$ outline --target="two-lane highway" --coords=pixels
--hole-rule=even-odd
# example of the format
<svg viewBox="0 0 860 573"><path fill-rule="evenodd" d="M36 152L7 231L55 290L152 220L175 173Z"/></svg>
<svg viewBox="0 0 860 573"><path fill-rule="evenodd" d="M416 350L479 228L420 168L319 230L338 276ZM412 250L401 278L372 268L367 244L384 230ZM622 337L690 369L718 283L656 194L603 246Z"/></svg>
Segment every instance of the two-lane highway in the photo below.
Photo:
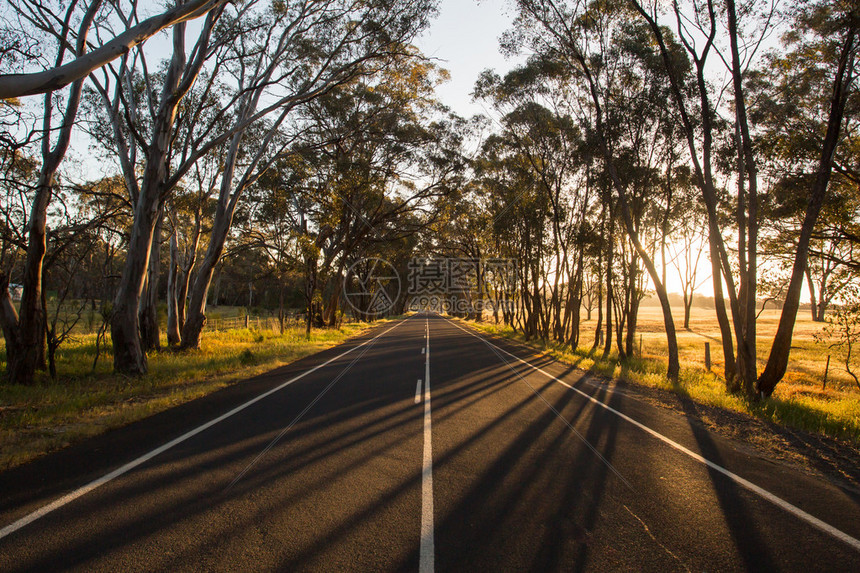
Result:
<svg viewBox="0 0 860 573"><path fill-rule="evenodd" d="M749 454L674 413L654 407L588 379L582 373L510 343L491 340L443 317L419 315L380 327L357 340L73 448L0 475L0 571L76 569L90 571L165 570L361 570L365 571L632 570L860 570L860 496L793 469Z"/></svg>

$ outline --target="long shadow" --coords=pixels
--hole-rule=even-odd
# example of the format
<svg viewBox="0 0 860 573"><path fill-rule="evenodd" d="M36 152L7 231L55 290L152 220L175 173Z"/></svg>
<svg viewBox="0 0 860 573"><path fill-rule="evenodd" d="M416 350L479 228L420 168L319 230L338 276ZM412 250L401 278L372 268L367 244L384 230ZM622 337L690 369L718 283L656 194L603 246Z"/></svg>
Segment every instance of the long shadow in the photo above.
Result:
<svg viewBox="0 0 860 573"><path fill-rule="evenodd" d="M219 504L224 505L227 501L240 499L256 489L288 476L298 468L284 464L277 473L262 471L246 484L227 495L223 495L223 482L216 491L195 492L193 488L180 499L169 499L161 503L148 505L147 511L124 517L127 521L114 521L107 532L103 529L88 536L78 537L73 543L69 541L60 553L45 554L27 567L32 570L48 570L54 568L58 562L81 565L99 556L100 547L108 546L115 550L125 547L192 516L199 515L211 510L213 505L213 493ZM122 487L100 498L101 503L135 505L134 499L160 490L185 491L186 484L192 485L206 469L220 467L252 456L258 449L257 444L250 444L241 450L225 455L214 455L204 460L196 459L182 471L160 472L153 470L147 478L133 487ZM251 520L240 523L226 535L239 533ZM285 498L282 504L284 508L296 502L297 498ZM302 496L311 495L311 491L301 493ZM181 512L174 511L174 507L181 507Z"/></svg>
<svg viewBox="0 0 860 573"><path fill-rule="evenodd" d="M111 485L98 497L97 514L105 503L144 507L144 511L133 515L122 513L106 527L68 536L55 553L46 553L22 565L37 570L85 565L100 557L100 547L125 548L179 523L181 529L208 514L244 502L258 491L271 490L298 471L338 457L360 443L393 436L332 471L328 471L306 489L295 491L275 491L270 504L242 513L226 523L219 522L183 548L177 548L174 557L154 556L153 566L171 569L187 566L198 552L217 548L225 539L238 538L253 524L271 518L324 490L326 483L348 476L368 461L411 440L418 441L420 411L400 389L391 388L386 391L376 389L366 397L351 395L344 406L331 410L318 405L283 443L250 476L228 492L223 492L224 478L214 475L210 484L199 482L209 471L231 472L227 469L253 457L281 429L279 424L250 425L241 432L210 437L209 443L215 446L203 454L190 455L193 450L191 443L176 448L158 464L138 473L135 480ZM548 408L518 433L470 492L470 500L491 502L488 518L480 520L488 527L479 539L490 539L525 493L531 478L546 477L543 466L553 466L571 438L569 430L554 421L557 416ZM287 570L303 567L367 521L420 487L420 466L356 511L312 544L281 560L280 567ZM583 535L594 526L609 469L594 458L594 454L582 447L565 468L585 467L586 471L576 475L571 468L562 480L571 512L562 506L544 507L541 512L562 520L576 508L576 493L588 501L582 522L575 527L575 535ZM495 367L467 383L444 382L434 387L434 424L441 424L473 405L519 383L505 366ZM434 461L442 467L505 424L510 423L529 406L543 407L531 391L505 411ZM593 416L585 436L591 442L606 436L605 455L611 460L617 422L600 409L591 408ZM545 451L535 457L536 463L521 470L524 478L508 491L502 481L506 466L515 464L535 443L549 440ZM573 425L589 409L583 400L573 415L563 414L575 396L564 391L553 404ZM554 568L563 562L563 554L550 552L535 557L535 562ZM574 487L590 478L599 482L594 494L584 495ZM145 506L144 496L156 490L164 490L164 495ZM401 565L412 569L417 561L417 541L413 555ZM549 381L534 388L541 394L556 383ZM564 528L560 526L549 538L549 542L563 536ZM516 371L526 374L532 369L522 364ZM584 563L588 549L584 547L578 561ZM48 531L59 531L59 526L47 526ZM464 515L465 505L453 513ZM59 511L72 516L71 507ZM555 361L547 358L539 362L544 365ZM84 508L97 502L89 499Z"/></svg>
<svg viewBox="0 0 860 573"><path fill-rule="evenodd" d="M146 480L134 486L119 488L100 498L110 503L124 501L129 504L129 496L138 497L169 486L176 489L186 482L194 482L202 468L218 468L237 460L246 459L265 442L274 430L257 435L256 440L238 440L235 434L208 452L229 452L229 455L199 455L189 459L186 468L180 471L160 472L152 470ZM179 521L211 510L211 497L210 498L169 500L171 505L182 507L181 515L163 506L154 507L121 525L116 522L107 535L102 532L98 537L98 543L116 548L127 546ZM392 419L390 414L383 419L362 424L358 433L355 427L344 428L343 433L333 437L327 443L342 441L341 445L313 456L311 463L330 457L360 442L415 421L420 410L410 404L394 413L403 419ZM379 397L340 411L335 421L329 411L320 421L312 423L291 438L296 442L323 429L322 424L343 423L376 411L394 402L403 401L403 395L398 392L389 392L385 399ZM34 564L34 569L45 569L58 562L82 564L96 557L98 549L87 549L95 537L84 537L58 554L48 555ZM288 476L298 468L291 463L272 465L280 471L261 471L242 488L238 488L220 500L238 499L250 492ZM465 388L453 400L460 401L471 395L489 391L496 392L493 386L511 383L502 379L493 382L493 373L488 373L485 377L470 385L470 392ZM416 474L388 497L394 499L407 489L415 485ZM360 460L329 477L334 479L360 465ZM371 458L396 444L387 444L367 453ZM238 533L245 524L262 515L255 515L234 527L232 533ZM294 497L282 499L280 505L285 508L298 500ZM170 459L182 458L183 452L178 448ZM301 454L310 453L316 445L310 443ZM163 460L160 467L168 465L171 460ZM315 492L311 491L300 494L305 497ZM456 410L469 407L461 403ZM235 446L243 441L244 445L237 450ZM478 396L472 402L485 398ZM417 430L406 435L418 434ZM376 510L368 508L371 514Z"/></svg>
<svg viewBox="0 0 860 573"><path fill-rule="evenodd" d="M602 433L605 435L605 443L602 449L603 456L611 462L616 446L620 420L604 408L595 408L592 421L585 435L586 439L595 444ZM586 531L593 530L599 514L601 500L605 492L609 475L609 469L604 463L597 467L596 491L592 495L588 496L589 502L585 517L585 523ZM583 571L588 561L590 545L584 540L580 543L576 563L576 570ZM558 569L562 565L559 552L555 550L552 555L551 565L553 569ZM612 394L609 399L609 405L618 408L622 399L618 394ZM596 398L603 401L609 391L602 387L596 394ZM567 488L568 496L573 498L575 493L572 488Z"/></svg>
<svg viewBox="0 0 860 573"><path fill-rule="evenodd" d="M552 363L562 364L571 368L576 370L585 358L591 358L593 353L590 352L583 356L579 356L574 362L561 362L550 356L544 353L536 354L538 350L524 343L510 339L496 336L491 334L479 333L482 336L502 348L515 355L519 356L515 351L525 352L530 355L524 358L520 356L523 359L540 367L547 364Z"/></svg>
<svg viewBox="0 0 860 573"><path fill-rule="evenodd" d="M146 474L146 479L126 482L123 487L107 487L101 490L99 499L110 504L128 500L162 488L182 486L186 482L193 483L196 477L210 468L220 467L234 460L246 459L259 448L258 443L266 438L264 433L258 441L238 439L234 433L228 443L219 445L235 445L245 440L244 447L215 450L230 453L210 456L206 454L189 457L185 462L185 469L177 471L161 471L160 468L167 468L183 455L183 448L188 449L191 445L187 443L172 450L169 456L160 458L158 465L137 473L137 479ZM110 540L115 542L115 546L122 547L177 520L205 510L211 506L211 498L197 503L193 500L185 499L178 502L185 502L181 517L174 512L153 508L126 520L126 524L111 528L113 534ZM46 569L58 561L66 563L80 562L87 559L89 541L96 540L85 535L78 544L68 540L61 555L46 555L34 565L35 569ZM368 400L353 410L344 414L343 419L358 418L374 413L387 403L402 401L403 395L392 389L382 399L375 390L374 400ZM388 426L392 428L412 422L417 426L418 413L403 407L407 415L401 420ZM97 540L101 543L107 540L102 536ZM70 512L66 507L57 512ZM344 430L352 433L355 428L348 428ZM14 541L8 537L4 542L8 543ZM37 522L36 527L43 524ZM171 504L176 505L176 499Z"/></svg>
<svg viewBox="0 0 860 573"><path fill-rule="evenodd" d="M768 551L765 541L752 519L740 486L708 466L707 470L731 536L747 570L754 571L771 571L776 569L776 565ZM707 459L721 466L725 466L722 456L708 431L698 424L690 423L689 426L699 448L699 453ZM679 397L688 420L702 421L695 402L685 397Z"/></svg>
<svg viewBox="0 0 860 573"><path fill-rule="evenodd" d="M687 331L691 333L716 342L720 343L722 342L721 338L717 337L717 336L705 334L692 329L687 329Z"/></svg>
<svg viewBox="0 0 860 573"><path fill-rule="evenodd" d="M329 544L347 535L350 531L359 526L382 506L392 501L404 493L411 487L416 487L420 484L421 474L421 468L417 467L414 474L397 488L386 495L373 506L364 508L361 512L353 515L351 519L339 525L335 530L328 532L324 538L291 558L282 562L282 569L287 570L298 569L328 548ZM469 440L461 443L441 455L434 455L434 465L439 467L465 450L484 435L524 408L536 399L533 395L528 397L496 418L471 436ZM418 562L418 553L417 538L414 553L400 565L402 569L407 569L410 565Z"/></svg>
<svg viewBox="0 0 860 573"><path fill-rule="evenodd" d="M541 443L541 437L559 423L554 412L548 406L543 414L520 432L514 442L499 453L492 465L482 474L459 504L437 528L441 531L450 528L445 538L465 548L487 548L493 546L491 540L519 500L536 481L544 465L566 455L560 445L571 439L569 430L564 429L556 435L535 462L512 479L509 470L533 445ZM585 564L588 548L585 540L589 529L593 528L607 479L608 466L599 461L589 449L580 446L577 456L569 461L569 467L587 468L575 476L552 476L552 480L565 490L562 504L555 504L555 498L551 496L555 512L549 522L558 528L545 541L542 552L535 556L531 570L557 569L562 562L562 543L567 533L582 542L578 561ZM605 436L606 442L602 449L609 460L614 450L619 419L602 409L591 407L593 417L584 436L591 444ZM568 391L563 391L553 406L573 426L591 404ZM490 426L485 427L460 444L446 458L450 459L463 451L502 422L501 417ZM576 512L578 501L588 499L590 503L584 510L585 517L579 525L569 518ZM512 361L509 366L521 375L533 374L533 369L528 365ZM562 365L550 357L542 356L539 360L531 359L530 363L543 367L551 364ZM576 488L592 475L598 484L590 494L587 489ZM540 394L557 385L553 380L533 389ZM580 404L573 416L563 410L575 399ZM576 370L575 366L564 364L562 377ZM602 387L598 392L598 399L604 399L607 389ZM470 523L481 523L481 530L471 530ZM569 531L563 526L565 522L572 524L573 532ZM530 401L535 401L536 395L529 388ZM435 464L440 468L445 467L443 458ZM616 404L620 397L613 396L610 403ZM512 488L505 483L510 481L518 485ZM593 467L600 468L595 472L589 469ZM450 563L451 568L458 563Z"/></svg>
<svg viewBox="0 0 860 573"><path fill-rule="evenodd" d="M159 445L213 418L213 413L221 413L278 385L286 379L319 365L328 359L375 336L385 325L351 339L339 346L327 349L218 391L205 397L192 401L116 430L105 433L18 467L0 473L0 513L54 499L90 480L95 479ZM347 356L330 364L327 368L335 368L349 362L352 356ZM300 386L304 381L299 380L294 386Z"/></svg>
<svg viewBox="0 0 860 573"><path fill-rule="evenodd" d="M531 559L531 570L557 569L564 566L562 548L571 536L581 546L577 562L584 563L587 555L587 537L596 520L609 469L584 446L579 447L576 456L567 459L567 446L573 438L570 431L558 420L555 412L546 407L543 413L522 429L513 441L499 451L493 461L437 526L440 544L450 548L439 559L440 569L468 569L486 556L485 552L502 547L514 554L516 550L500 540L509 541L502 530L510 527L514 513L522 517L523 511L516 511L525 498L529 500L530 517L515 527L524 532L540 530L549 526L550 531L544 535ZM552 405L573 426L589 409L589 403L581 399L573 415L564 412L575 398L570 392L562 392ZM617 421L606 419L591 408L594 415L584 437L593 443L606 434L606 430L617 425ZM614 430L607 435L604 457L611 459L615 438ZM478 432L456 448L460 451L489 431L483 427L479 436ZM546 484L551 490L542 489L539 496L535 496L536 484ZM551 381L537 391L544 391L555 383ZM534 447L539 444L542 452L534 456ZM526 466L520 461L531 452ZM575 517L578 511L584 513L578 523ZM444 467L444 460L439 460L438 467ZM594 481L594 487L582 487ZM451 458L459 452L455 451L446 457ZM561 488L563 495L554 495ZM579 507L587 499L586 507Z"/></svg>

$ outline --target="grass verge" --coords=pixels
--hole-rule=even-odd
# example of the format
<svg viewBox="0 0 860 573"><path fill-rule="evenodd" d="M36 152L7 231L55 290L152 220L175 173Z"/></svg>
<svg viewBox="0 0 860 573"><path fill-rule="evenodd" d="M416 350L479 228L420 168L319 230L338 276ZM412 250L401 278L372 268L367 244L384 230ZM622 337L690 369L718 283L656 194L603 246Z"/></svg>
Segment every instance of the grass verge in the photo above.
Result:
<svg viewBox="0 0 860 573"><path fill-rule="evenodd" d="M787 376L772 397L754 403L743 397L726 393L723 378L690 362L682 363L680 379L676 385L666 379L666 364L664 356L638 356L622 360L614 352L605 360L589 354L589 349L581 347L575 350L552 342L537 340L526 341L522 335L509 327L487 323L468 321L469 325L485 333L525 344L539 352L549 355L562 362L592 373L622 380L629 383L668 390L703 404L743 413L792 428L826 435L860 444L860 392L808 392L805 385L794 381L792 376Z"/></svg>
<svg viewBox="0 0 860 573"><path fill-rule="evenodd" d="M87 437L124 425L210 393L241 380L267 371L336 345L368 328L368 324L346 324L338 329L314 330L309 341L302 328L290 328L281 334L277 331L242 329L205 334L200 349L180 352L166 351L149 354L149 374L141 377L131 377L114 374L111 370L111 350L104 354L94 372L92 365L95 348L95 335L82 335L58 350L57 361L59 380L55 383L43 374L33 386L0 384L0 470L18 465Z"/></svg>

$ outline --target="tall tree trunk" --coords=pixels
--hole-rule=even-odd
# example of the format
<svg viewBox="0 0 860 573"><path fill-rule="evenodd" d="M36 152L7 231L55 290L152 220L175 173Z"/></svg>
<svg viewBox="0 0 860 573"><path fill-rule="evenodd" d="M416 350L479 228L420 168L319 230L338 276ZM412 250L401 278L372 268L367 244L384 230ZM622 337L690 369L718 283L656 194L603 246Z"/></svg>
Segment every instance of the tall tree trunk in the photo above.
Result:
<svg viewBox="0 0 860 573"><path fill-rule="evenodd" d="M598 250L597 270L594 276L595 286L597 289L597 310L598 314L595 328L594 341L589 353L590 355L594 353L601 344L602 339L603 307L603 281L600 275L600 271L603 265L603 247ZM604 206L601 213L601 237L606 237L606 210Z"/></svg>
<svg viewBox="0 0 860 573"><path fill-rule="evenodd" d="M114 368L116 372L134 375L146 374L148 367L140 338L138 312L142 290L149 265L155 229L161 213L163 200L168 190L162 188L163 182L167 181L168 155L178 106L185 92L191 87L203 60L198 58L199 66L183 79L183 73L186 69L185 42L185 23L175 25L173 32L173 55L161 90L159 107L153 125L153 136L146 153L145 165L140 188L135 206L133 223L128 246L126 261L114 303L114 310L111 320L111 335L114 352ZM211 25L212 18L207 17L207 24Z"/></svg>
<svg viewBox="0 0 860 573"><path fill-rule="evenodd" d="M173 347L179 345L181 340L178 305L179 299L177 295L179 274L178 247L175 228L170 238L170 251L167 284L167 337L169 346Z"/></svg>
<svg viewBox="0 0 860 573"><path fill-rule="evenodd" d="M126 261L114 303L111 325L111 336L114 352L114 368L117 372L135 375L145 374L148 368L146 356L141 345L138 313L138 309L151 254L153 237L159 214L159 204L158 197L160 190L157 185L147 184L145 178L135 211L134 222L128 247ZM159 169L154 164L150 169Z"/></svg>
<svg viewBox="0 0 860 573"><path fill-rule="evenodd" d="M816 290L808 265L804 272L806 279L809 293L811 312L811 317L813 321L818 321L818 314L816 296Z"/></svg>
<svg viewBox="0 0 860 573"><path fill-rule="evenodd" d="M810 240L825 196L832 169L833 159L838 142L850 86L852 82L855 52L856 20L851 20L851 25L841 49L839 65L834 81L827 129L822 147L822 151L815 177L810 193L806 211L797 245L797 250L787 293L777 330L766 366L758 380L757 389L763 397L769 397L785 373L789 357L793 330L799 305L802 284L807 264Z"/></svg>
<svg viewBox="0 0 860 573"><path fill-rule="evenodd" d="M159 211L152 242L150 257L144 289L139 310L139 316L141 332L141 343L143 351L160 350L160 333L157 310L158 298L158 290L160 274L160 251L164 212L163 207Z"/></svg>
<svg viewBox="0 0 860 573"><path fill-rule="evenodd" d="M683 294L684 316L684 322L683 326L685 330L690 331L690 323L691 311L693 299L693 294L688 292L685 288Z"/></svg>
<svg viewBox="0 0 860 573"><path fill-rule="evenodd" d="M4 333L7 340L14 339L13 343L6 346L9 381L14 384L33 384L36 369L44 364L46 337L46 317L42 303L43 293L43 264L47 246L46 239L47 210L53 190L56 174L68 148L82 93L83 79L79 79L72 84L54 148L50 147L52 129L51 124L54 94L51 90L45 94L44 103L42 154L42 164L30 213L27 252L24 269L22 298L19 312L15 313L10 300L0 303ZM85 54L87 34L101 5L101 0L95 0L88 8L79 26L75 55L79 58ZM57 60L58 66L62 63L66 45L62 40ZM4 289L4 297L8 297L8 289ZM75 9L73 3L68 10Z"/></svg>
<svg viewBox="0 0 860 573"><path fill-rule="evenodd" d="M728 393L734 393L740 390L740 382L737 375L731 326L726 307L725 299L723 294L722 275L721 265L718 256L714 253L718 248L714 237L709 238L711 252L712 272L712 278L714 294L715 311L721 334L721 342L723 351L726 389Z"/></svg>
<svg viewBox="0 0 860 573"><path fill-rule="evenodd" d="M306 321L306 338L310 339L311 330L313 323L315 306L314 301L316 290L317 268L317 258L307 255L305 263L306 272L305 295L307 312Z"/></svg>
<svg viewBox="0 0 860 573"><path fill-rule="evenodd" d="M222 175L218 201L207 251L196 274L190 297L186 321L182 328L181 348L198 348L202 330L206 322L205 312L209 289L215 269L221 258L232 221L239 195L238 191L231 197L234 181L235 169L243 134L239 131L232 138L225 162L225 169Z"/></svg>
<svg viewBox="0 0 860 573"><path fill-rule="evenodd" d="M598 88L589 63L581 52L576 51L575 56L588 84L592 102L595 109L596 132L609 176L618 197L618 201L627 234L648 272L661 306L668 347L668 361L667 376L669 380L677 381L680 373L679 353L674 322L665 285L660 279L659 273L652 259L642 245L635 227L626 187L622 182L616 169L610 148L606 139L606 132L603 122L603 113Z"/></svg>
<svg viewBox="0 0 860 573"><path fill-rule="evenodd" d="M605 341L602 359L607 359L610 355L612 343L614 338L613 333L612 314L613 310L613 299L614 297L612 275L613 277L613 267L614 241L613 237L614 227L614 219L612 210L610 209L609 216L608 233L606 243L606 264L605 268L606 294L606 309L605 313L606 321Z"/></svg>
<svg viewBox="0 0 860 573"><path fill-rule="evenodd" d="M176 310L178 326L180 333L186 322L186 313L189 284L192 272L193 262L180 271L178 275L178 282L176 292Z"/></svg>
<svg viewBox="0 0 860 573"><path fill-rule="evenodd" d="M637 275L639 271L635 258L631 257L628 284L629 291L628 296L629 303L627 321L627 329L625 337L625 352L627 356L633 356L636 330L638 321L638 313L640 301L637 285ZM665 264L663 270L663 281L665 285Z"/></svg>
<svg viewBox="0 0 860 573"><path fill-rule="evenodd" d="M707 15L711 30L705 41L700 55L694 55L700 112L701 128L696 126L688 113L682 83L676 71L676 66L664 39L664 33L654 17L645 10L637 0L632 0L633 7L647 22L658 44L670 84L671 92L680 114L694 170L695 180L701 191L707 209L708 219L709 243L711 254L716 308L726 363L727 386L732 384L736 375L732 334L725 308L720 275L722 267L726 269L726 279L734 319L737 303L725 246L723 242L717 210L718 200L712 174L713 112L710 105L705 74L706 61L713 44L717 29L716 14L712 1L707 4ZM695 141L700 128L703 137L702 163L699 162ZM682 18L681 14L676 12L678 18Z"/></svg>
<svg viewBox="0 0 860 573"><path fill-rule="evenodd" d="M731 68L734 92L739 155L738 192L738 213L740 284L739 299L741 328L736 332L738 355L738 373L742 381L744 392L749 396L753 395L757 373L756 340L756 302L758 225L757 170L748 123L738 42L737 20L734 0L726 0L731 56ZM746 202L744 187L745 179L747 183Z"/></svg>
<svg viewBox="0 0 860 573"><path fill-rule="evenodd" d="M187 318L182 328L181 341L181 348L198 348L200 343L200 337L206 321L205 312L209 289L215 269L222 256L226 239L232 219L232 212L229 217L219 206L215 219L207 251L196 273L188 305Z"/></svg>
<svg viewBox="0 0 860 573"><path fill-rule="evenodd" d="M279 276L278 287L278 300L279 308L278 313L279 327L279 331L282 336L284 334L285 326L284 291L283 278Z"/></svg>
<svg viewBox="0 0 860 573"><path fill-rule="evenodd" d="M33 384L35 372L40 365L45 343L45 316L42 304L42 290L43 262L46 250L46 232L47 208L52 192L53 175L55 171L48 166L42 170L30 214L27 255L25 261L23 280L23 291L17 323L12 330L16 343L7 349L7 367L10 384Z"/></svg>

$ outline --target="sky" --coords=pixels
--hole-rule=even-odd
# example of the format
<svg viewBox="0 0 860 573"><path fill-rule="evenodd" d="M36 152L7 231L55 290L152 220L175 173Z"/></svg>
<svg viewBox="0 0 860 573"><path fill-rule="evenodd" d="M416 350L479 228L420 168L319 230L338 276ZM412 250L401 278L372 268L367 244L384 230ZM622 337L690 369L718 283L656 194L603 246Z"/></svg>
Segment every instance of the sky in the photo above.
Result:
<svg viewBox="0 0 860 573"><path fill-rule="evenodd" d="M508 2L504 0L443 0L440 4L440 13L429 29L416 43L425 55L438 60L438 64L450 72L451 80L438 88L437 93L440 100L461 116L467 117L484 112L481 104L472 102L470 94L479 75L485 69L492 68L502 73L513 67L516 62L506 60L499 51L499 37L509 28L513 18Z"/></svg>

